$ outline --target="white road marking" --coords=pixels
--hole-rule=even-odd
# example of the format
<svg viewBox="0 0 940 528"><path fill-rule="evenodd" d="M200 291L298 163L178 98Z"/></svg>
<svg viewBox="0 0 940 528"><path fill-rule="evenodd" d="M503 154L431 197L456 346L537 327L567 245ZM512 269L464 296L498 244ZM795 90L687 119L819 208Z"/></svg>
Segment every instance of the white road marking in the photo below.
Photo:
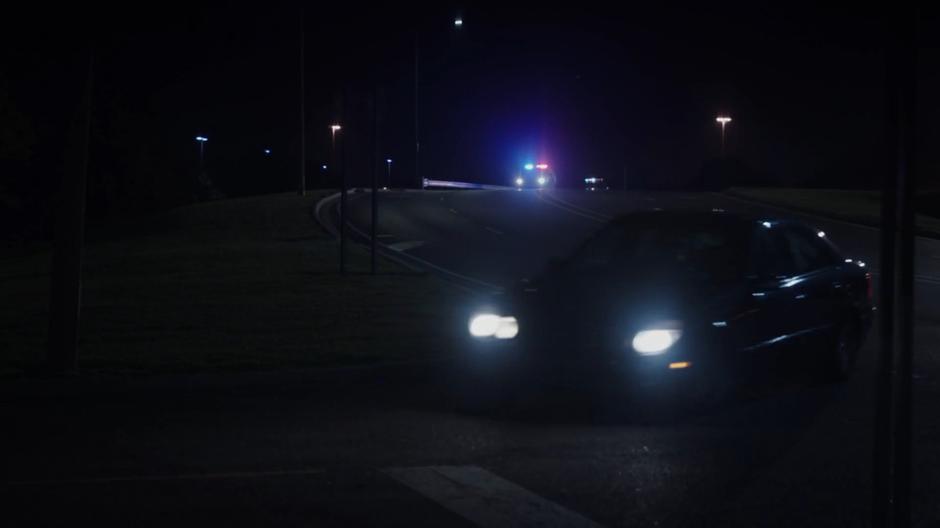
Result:
<svg viewBox="0 0 940 528"><path fill-rule="evenodd" d="M394 238L395 236L394 234L384 233L386 234L380 234L376 236L379 238Z"/></svg>
<svg viewBox="0 0 940 528"><path fill-rule="evenodd" d="M474 284L477 287L489 292L499 292L504 289L500 286L458 273L449 269L436 265L428 261L407 253L401 252L396 252L388 253L387 251L383 254L388 258L405 266L416 271L425 271L429 268L454 278ZM347 227L362 237L368 239L367 235L350 222ZM456 286L467 291L479 293L479 290L459 283L452 283ZM380 247L384 250L391 250L389 246L383 243L379 243Z"/></svg>
<svg viewBox="0 0 940 528"><path fill-rule="evenodd" d="M530 491L476 466L431 466L408 468L387 468L382 472L480 527L597 527L602 526L587 518L541 497Z"/></svg>
<svg viewBox="0 0 940 528"><path fill-rule="evenodd" d="M406 241L388 245L389 248L395 251L401 252L416 248L424 245L426 241Z"/></svg>
<svg viewBox="0 0 940 528"><path fill-rule="evenodd" d="M0 483L0 486L23 486L46 485L81 484L98 484L186 480L242 479L247 478L260 478L305 475L315 475L324 473L325 469L301 469L297 470L283 470L248 472L202 473L177 474L173 475L141 475L133 476L66 479L19 481Z"/></svg>
<svg viewBox="0 0 940 528"><path fill-rule="evenodd" d="M485 227L486 230L491 232L497 235L502 235L505 234L501 231L497 229L490 227Z"/></svg>

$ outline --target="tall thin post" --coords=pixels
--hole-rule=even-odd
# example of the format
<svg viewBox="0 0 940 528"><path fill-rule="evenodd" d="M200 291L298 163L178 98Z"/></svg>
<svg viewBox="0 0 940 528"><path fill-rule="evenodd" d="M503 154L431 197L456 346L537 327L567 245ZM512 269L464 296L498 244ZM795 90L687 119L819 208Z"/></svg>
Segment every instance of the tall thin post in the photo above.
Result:
<svg viewBox="0 0 940 528"><path fill-rule="evenodd" d="M372 181L371 198L371 231L370 235L371 249L371 264L370 268L373 276L376 272L377 229L378 215L378 199L377 195L378 177L377 164L379 163L378 150L378 109L377 90L373 85L372 102L373 119L372 136L372 151L370 156L371 164L371 177Z"/></svg>
<svg viewBox="0 0 940 528"><path fill-rule="evenodd" d="M340 237L340 270L341 274L345 274L346 270L346 225L347 203L346 154L345 143L345 134L340 140L340 162L341 166L339 166L341 187L340 214L340 227L339 231ZM341 106L343 116L347 115L346 111L345 113L347 96L345 86L342 90L342 99Z"/></svg>
<svg viewBox="0 0 940 528"><path fill-rule="evenodd" d="M725 156L725 125L723 122L721 125L721 157L724 158Z"/></svg>
<svg viewBox="0 0 940 528"><path fill-rule="evenodd" d="M305 126L305 33L304 10L301 6L300 15L300 169L298 185L298 194L304 197L306 188L306 167L305 169L306 155Z"/></svg>
<svg viewBox="0 0 940 528"><path fill-rule="evenodd" d="M68 162L60 190L52 267L49 332L46 355L47 366L53 371L62 372L75 371L78 366L78 346L81 305L81 280L86 201L86 188L93 100L94 76L94 52L89 49L87 71L83 95L73 126L67 158Z"/></svg>
<svg viewBox="0 0 940 528"><path fill-rule="evenodd" d="M915 243L914 233L915 151L916 34L916 12L899 7L897 58L898 63L897 80L897 175L899 232L897 282L897 337L896 432L894 447L894 526L911 526L910 502L912 473L912 378L914 286L913 282Z"/></svg>
<svg viewBox="0 0 940 528"><path fill-rule="evenodd" d="M887 111L886 146L888 161L882 189L882 231L880 308L881 344L876 374L876 410L874 427L872 527L910 526L911 440L912 425L911 406L911 382L913 331L914 183L914 130L916 78L915 35L916 13L908 11L902 4L893 14L889 31L886 76Z"/></svg>
<svg viewBox="0 0 940 528"><path fill-rule="evenodd" d="M419 111L419 48L418 31L416 28L414 36L414 120L415 142L415 174L416 184L419 188L423 188L423 182L421 178L419 161L420 155Z"/></svg>

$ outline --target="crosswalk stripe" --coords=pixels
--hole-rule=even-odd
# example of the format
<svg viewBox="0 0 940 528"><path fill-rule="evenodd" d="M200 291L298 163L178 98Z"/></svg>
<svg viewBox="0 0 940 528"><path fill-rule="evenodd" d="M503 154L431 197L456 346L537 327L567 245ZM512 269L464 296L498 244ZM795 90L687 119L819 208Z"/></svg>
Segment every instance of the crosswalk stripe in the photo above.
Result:
<svg viewBox="0 0 940 528"><path fill-rule="evenodd" d="M404 485L433 500L445 508L483 528L502 527L601 527L597 523L579 514L541 497L522 487L476 466L429 466L425 467L386 468L383 472Z"/></svg>

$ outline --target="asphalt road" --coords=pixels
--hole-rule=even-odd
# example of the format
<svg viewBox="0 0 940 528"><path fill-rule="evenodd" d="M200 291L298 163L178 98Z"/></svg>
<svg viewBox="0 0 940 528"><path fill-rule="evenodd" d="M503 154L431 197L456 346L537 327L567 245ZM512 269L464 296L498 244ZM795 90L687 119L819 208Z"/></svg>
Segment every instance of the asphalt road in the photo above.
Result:
<svg viewBox="0 0 940 528"><path fill-rule="evenodd" d="M616 405L560 390L527 405L480 417L456 412L445 388L435 383L435 366L236 376L191 376L73 395L68 390L25 398L0 391L3 445L0 484L9 526L92 523L102 525L354 526L358 525L553 526L741 526L866 525L869 516L873 362L877 335L866 343L858 374L847 383L830 387L799 378L758 380L720 408L647 422L626 422L610 408ZM382 193L381 242L412 265L425 265L468 288L498 287L538 273L550 257L567 253L605 218L630 208L679 207L757 208L712 194L608 194L481 191ZM940 421L933 407L939 394L937 360L931 344L940 336L937 313L937 241L919 241L915 468L915 512L919 522L940 519L935 492L940 488ZM814 218L813 222L849 253L877 269L878 231ZM351 195L349 211L354 227L366 232L369 218L367 197Z"/></svg>

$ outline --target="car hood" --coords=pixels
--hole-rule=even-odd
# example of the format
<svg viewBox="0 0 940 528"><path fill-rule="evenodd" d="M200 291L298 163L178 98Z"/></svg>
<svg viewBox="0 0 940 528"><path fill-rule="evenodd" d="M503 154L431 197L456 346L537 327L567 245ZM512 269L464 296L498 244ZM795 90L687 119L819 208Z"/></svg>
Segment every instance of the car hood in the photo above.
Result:
<svg viewBox="0 0 940 528"><path fill-rule="evenodd" d="M618 328L633 331L667 322L678 322L684 325L699 325L726 311L730 305L739 301L744 288L739 284L724 285L666 271L644 270L631 273L602 273L587 275L563 275L523 284L509 293L503 301L507 311L517 312L527 323L539 325L545 334L549 330L568 329L575 335L602 333L604 328Z"/></svg>

